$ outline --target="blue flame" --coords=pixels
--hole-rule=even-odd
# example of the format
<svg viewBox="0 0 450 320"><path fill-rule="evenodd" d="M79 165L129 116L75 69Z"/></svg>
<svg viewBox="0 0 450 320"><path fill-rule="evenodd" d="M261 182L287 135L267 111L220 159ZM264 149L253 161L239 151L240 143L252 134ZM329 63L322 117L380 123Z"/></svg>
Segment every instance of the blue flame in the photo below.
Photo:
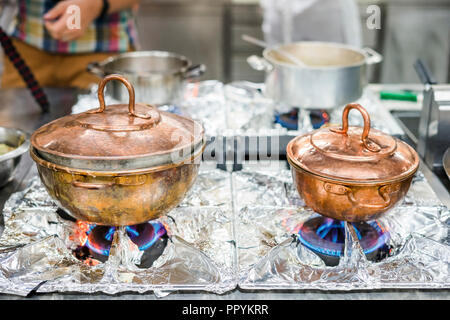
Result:
<svg viewBox="0 0 450 320"><path fill-rule="evenodd" d="M317 228L316 233L321 239L328 240L324 239L329 235L328 239L334 243L338 243L338 238L339 232L344 232L345 222L343 221L334 220L330 218L325 218L325 222ZM382 228L376 221L368 222L368 224L374 228L379 236L377 240L376 244L368 248L363 249L363 253L368 254L380 248L385 245L389 237L389 233ZM311 250L325 255L339 257L342 255L342 250L338 250L321 247L321 246L312 244L303 238L301 234L302 230L301 226L298 233L298 237L301 243ZM357 236L358 240L362 239L361 233L356 226L352 224L353 227Z"/></svg>
<svg viewBox="0 0 450 320"><path fill-rule="evenodd" d="M153 235L151 239L148 239L148 242L138 247L140 249L139 250L143 251L149 248L154 245L157 240L161 238L165 233L166 235L166 231L163 225L159 222L148 222L153 228ZM129 232L129 236L133 242L133 238L139 237L140 235L138 231L131 227L126 227L127 232Z"/></svg>
<svg viewBox="0 0 450 320"><path fill-rule="evenodd" d="M163 225L159 222L148 222L151 226L153 231L151 233L152 237L142 245L138 247L141 252L151 247L159 239L165 234L166 234L166 230ZM97 254L109 256L110 251L111 243L109 243L108 248L101 248L99 244L89 241L89 236L84 245ZM134 228L137 226L129 226L125 227L125 229L132 242L133 241L140 236L146 236L141 234ZM104 239L108 241L106 242L112 242L113 237L117 227L110 227L105 234ZM86 234L88 237L98 225L92 224L86 232Z"/></svg>

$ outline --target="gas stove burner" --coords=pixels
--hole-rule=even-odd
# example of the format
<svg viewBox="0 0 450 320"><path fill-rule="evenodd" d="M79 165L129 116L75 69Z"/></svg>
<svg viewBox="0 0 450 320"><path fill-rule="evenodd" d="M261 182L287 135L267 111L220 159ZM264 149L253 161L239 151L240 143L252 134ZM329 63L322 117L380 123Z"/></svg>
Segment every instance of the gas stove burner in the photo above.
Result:
<svg viewBox="0 0 450 320"><path fill-rule="evenodd" d="M153 245L161 237L166 234L166 230L162 224L158 222L148 222L150 223L145 223L137 225L131 226L126 226L126 231L130 239L134 243L138 246L139 250L144 251Z"/></svg>
<svg viewBox="0 0 450 320"><path fill-rule="evenodd" d="M283 127L287 128L289 130L298 130L298 122L300 114L299 108L292 108L289 112L280 114L275 114L275 123L279 123ZM314 109L312 110L308 110L311 124L314 129L318 129L323 125L329 123L330 119L330 114L326 110L320 109Z"/></svg>
<svg viewBox="0 0 450 320"><path fill-rule="evenodd" d="M168 237L165 227L159 222L150 221L146 223L125 227L125 230L130 240L137 246L140 251L144 251L139 267L147 268L151 266L156 259L162 254L167 244ZM82 238L82 245L75 250L75 254L79 259L84 260L89 258L93 258L99 261L104 262L108 259L116 227L97 225L78 222L78 226L84 234Z"/></svg>
<svg viewBox="0 0 450 320"><path fill-rule="evenodd" d="M326 110L310 110L310 118L313 129L319 129L323 125L329 123L330 119L330 115L329 114Z"/></svg>
<svg viewBox="0 0 450 320"><path fill-rule="evenodd" d="M163 253L165 248L166 248L168 240L169 239L167 233L164 233L161 237L156 240L149 249L144 251L143 255L142 255L140 264L137 266L140 268L149 268L153 265L154 261L158 259Z"/></svg>
<svg viewBox="0 0 450 320"><path fill-rule="evenodd" d="M276 114L275 117L275 123L279 123L281 126L286 128L289 130L297 130L298 128L298 119L299 109L297 108L293 108L292 110L286 113L280 114Z"/></svg>
<svg viewBox="0 0 450 320"><path fill-rule="evenodd" d="M132 226L126 226L126 231L131 241L137 245L140 251L144 251L144 252L141 258L141 262L137 267L143 268L147 268L151 267L154 261L161 256L164 250L167 245L168 238L166 230L163 225L159 222L149 222L141 224Z"/></svg>
<svg viewBox="0 0 450 320"><path fill-rule="evenodd" d="M345 222L324 217L315 217L305 222L300 228L298 234L298 238L301 243L319 256L324 261L327 266L337 266L340 258L343 254L345 237ZM390 248L387 243L389 239L389 233L375 220L370 222L361 222L352 224L361 246L368 260L376 262L382 260L389 254Z"/></svg>
<svg viewBox="0 0 450 320"><path fill-rule="evenodd" d="M86 231L87 239L85 245L89 250L93 257L103 262L106 261L109 254L113 239L115 231L115 227L102 226L98 225L90 225L88 230Z"/></svg>

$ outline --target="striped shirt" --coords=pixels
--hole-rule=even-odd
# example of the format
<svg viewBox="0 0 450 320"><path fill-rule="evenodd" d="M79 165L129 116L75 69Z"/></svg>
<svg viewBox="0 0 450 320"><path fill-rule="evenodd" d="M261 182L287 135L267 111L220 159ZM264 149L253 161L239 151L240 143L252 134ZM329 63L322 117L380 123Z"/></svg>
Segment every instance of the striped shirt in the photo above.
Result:
<svg viewBox="0 0 450 320"><path fill-rule="evenodd" d="M67 42L56 40L50 35L44 25L44 21L43 16L59 2L52 0L18 0L18 11L15 21L15 25L10 35L44 51L55 53L77 53L100 52L125 52L129 50L131 46L136 46L136 38L134 22L132 13L130 9L110 14L100 19L94 20L81 37L73 41Z"/></svg>

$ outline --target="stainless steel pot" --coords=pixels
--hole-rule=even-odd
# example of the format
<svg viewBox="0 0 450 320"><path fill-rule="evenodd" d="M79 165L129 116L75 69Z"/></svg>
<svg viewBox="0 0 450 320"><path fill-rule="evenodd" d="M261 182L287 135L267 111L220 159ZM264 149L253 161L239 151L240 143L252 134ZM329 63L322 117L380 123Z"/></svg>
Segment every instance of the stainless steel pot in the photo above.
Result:
<svg viewBox="0 0 450 320"><path fill-rule="evenodd" d="M120 74L127 78L135 88L136 98L138 102L147 101L157 105L172 103L176 103L179 98L185 84L186 80L201 76L205 72L206 68L203 64L192 65L191 61L184 56L169 52L159 51L138 51L134 52L130 52L111 57L101 62L95 62L88 64L87 70L101 78L111 74ZM116 82L110 82L107 87L107 93L117 100L124 103L128 101L128 90Z"/></svg>
<svg viewBox="0 0 450 320"><path fill-rule="evenodd" d="M29 134L17 129L11 128L0 127L0 142L16 148L10 152L0 155L0 187L5 185L13 179L16 168L20 161L22 155L27 152L30 144Z"/></svg>
<svg viewBox="0 0 450 320"><path fill-rule="evenodd" d="M251 56L246 60L255 70L266 71L265 90L266 96L278 102L298 107L327 109L347 104L356 100L362 95L363 89L367 82L366 71L366 66L381 62L382 56L370 48L360 49L337 43L323 42L298 42L265 49L263 53L263 57ZM275 51L280 49L298 58L308 66L302 67L293 64Z"/></svg>
<svg viewBox="0 0 450 320"><path fill-rule="evenodd" d="M446 173L449 179L450 179L450 147L449 147L444 154L443 159L443 166Z"/></svg>

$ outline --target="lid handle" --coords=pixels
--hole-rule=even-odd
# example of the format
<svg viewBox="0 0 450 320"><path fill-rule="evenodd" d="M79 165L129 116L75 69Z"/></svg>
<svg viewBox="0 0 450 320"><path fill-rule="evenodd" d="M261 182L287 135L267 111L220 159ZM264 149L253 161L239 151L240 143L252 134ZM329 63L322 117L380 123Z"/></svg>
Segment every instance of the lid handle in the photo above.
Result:
<svg viewBox="0 0 450 320"><path fill-rule="evenodd" d="M342 120L342 126L340 129L334 128L330 128L330 130L336 133L343 134L347 135L348 127L348 116L351 109L357 109L362 115L364 122L364 126L361 138L363 144L366 149L372 152L379 152L382 148L374 142L369 140L368 135L369 137L370 127L371 127L370 122L370 117L368 113L365 108L364 108L359 104L353 103L351 104L347 104L343 111Z"/></svg>
<svg viewBox="0 0 450 320"><path fill-rule="evenodd" d="M139 118L148 119L152 117L149 115L140 115L135 112L135 93L134 88L130 82L126 78L121 75L117 74L112 74L103 78L98 87L98 97L100 105L98 109L88 112L91 113L100 113L104 111L106 107L105 105L104 90L107 83L112 80L117 80L121 82L125 85L128 90L129 96L129 101L128 106L129 114Z"/></svg>

